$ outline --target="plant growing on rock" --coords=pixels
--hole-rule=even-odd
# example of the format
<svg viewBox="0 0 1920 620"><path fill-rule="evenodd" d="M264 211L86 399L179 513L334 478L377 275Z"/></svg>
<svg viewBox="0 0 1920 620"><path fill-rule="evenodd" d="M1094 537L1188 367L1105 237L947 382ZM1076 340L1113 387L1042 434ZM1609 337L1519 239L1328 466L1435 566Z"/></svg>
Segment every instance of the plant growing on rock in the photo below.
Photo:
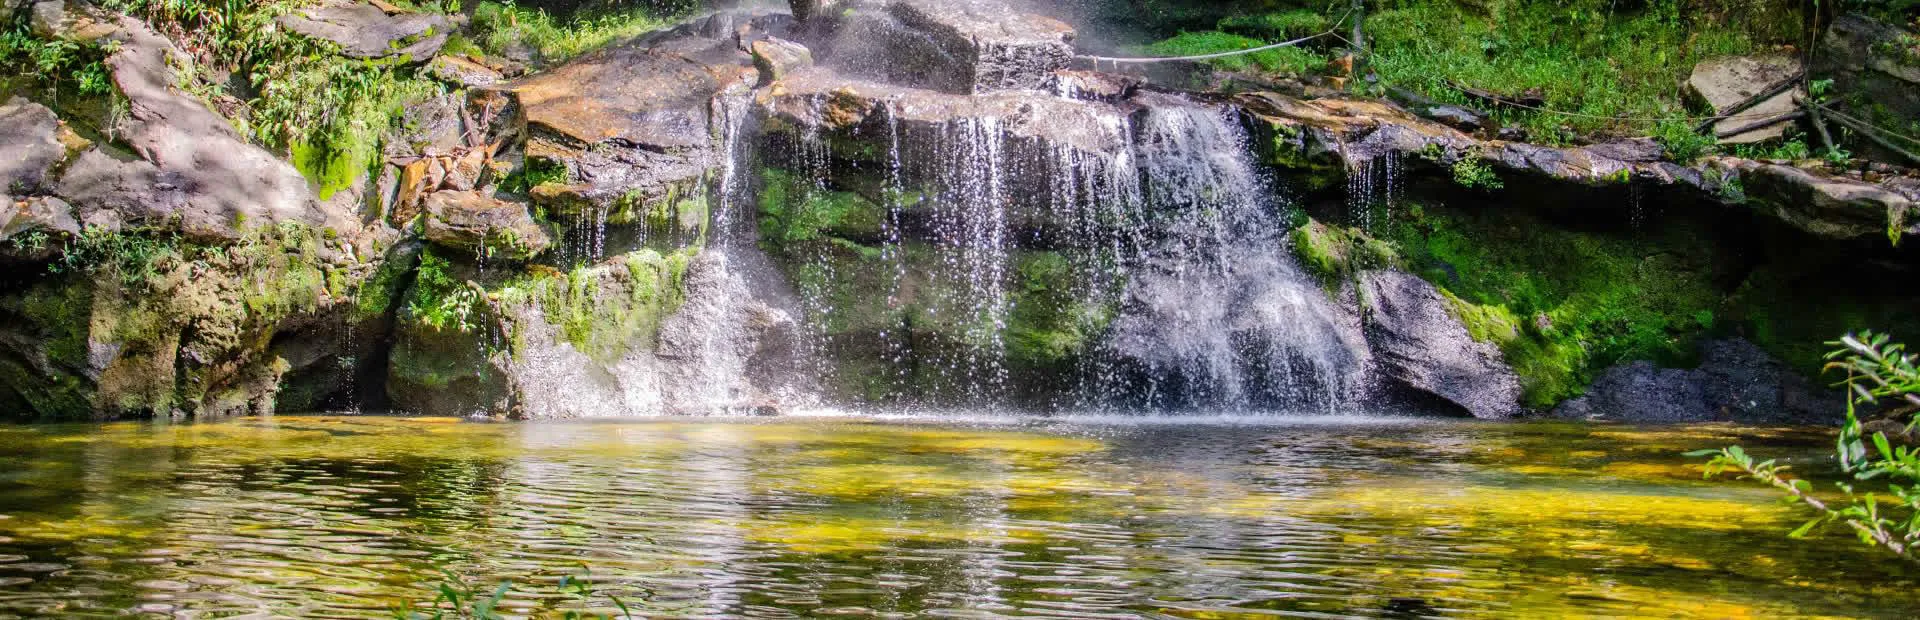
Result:
<svg viewBox="0 0 1920 620"><path fill-rule="evenodd" d="M1853 481L1835 483L1842 496L1837 500L1818 496L1809 480L1789 476L1789 466L1752 456L1738 446L1694 452L1688 456L1713 456L1705 465L1706 478L1730 471L1782 490L1790 500L1809 507L1816 515L1788 535L1797 539L1825 525L1840 524L1852 529L1860 541L1885 550L1909 562L1920 564L1920 485L1920 450L1905 445L1895 446L1885 431L1872 431L1859 418L1859 406L1879 404L1883 400L1901 401L1901 415L1908 417L1920 406L1920 369L1916 369L1916 356L1884 334L1866 332L1830 343L1839 347L1829 355L1828 369L1847 373L1843 384L1849 392L1846 419L1836 443L1836 460ZM1853 483L1884 484L1884 493L1858 491ZM1910 436L1916 425L1911 419L1900 434Z"/></svg>
<svg viewBox="0 0 1920 620"><path fill-rule="evenodd" d="M1456 184L1471 189L1497 190L1504 188L1504 184L1490 165L1478 157L1465 157L1454 162L1451 166L1451 171Z"/></svg>

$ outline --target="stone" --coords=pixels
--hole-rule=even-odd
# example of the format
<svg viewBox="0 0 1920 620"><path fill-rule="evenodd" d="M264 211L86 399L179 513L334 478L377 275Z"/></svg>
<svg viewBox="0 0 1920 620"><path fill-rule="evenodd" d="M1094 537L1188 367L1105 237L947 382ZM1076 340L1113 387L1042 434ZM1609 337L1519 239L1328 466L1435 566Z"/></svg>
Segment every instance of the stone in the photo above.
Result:
<svg viewBox="0 0 1920 620"><path fill-rule="evenodd" d="M804 22L817 15L823 15L836 4L838 0L789 0L791 14L798 20Z"/></svg>
<svg viewBox="0 0 1920 620"><path fill-rule="evenodd" d="M134 156L94 149L82 154L62 177L54 192L78 208L83 221L104 218L127 224L173 229L202 240L236 240L248 227L285 222L293 222L345 231L358 228L352 214L322 209L307 182L294 167L241 136L228 121L199 100L174 88L177 81L169 58L181 53L138 19L122 16L118 20L117 50L105 60L115 84L128 102L128 112L113 131Z"/></svg>
<svg viewBox="0 0 1920 620"><path fill-rule="evenodd" d="M446 55L438 55L427 66L427 73L447 84L468 89L494 86L506 81L500 71L464 56Z"/></svg>
<svg viewBox="0 0 1920 620"><path fill-rule="evenodd" d="M532 218L526 204L498 199L484 192L474 191L443 191L427 195L425 202L425 238L436 245L464 252L463 256L483 256L488 259L523 261L545 252L552 244L551 236Z"/></svg>
<svg viewBox="0 0 1920 620"><path fill-rule="evenodd" d="M1378 368L1385 377L1407 387L1453 403L1477 418L1504 419L1521 413L1519 379L1494 345L1474 340L1463 323L1452 312L1449 302L1429 283L1417 276L1393 270L1377 270L1361 273L1358 279L1365 310L1365 332Z"/></svg>
<svg viewBox="0 0 1920 620"><path fill-rule="evenodd" d="M832 35L808 41L810 47L828 46L823 61L839 70L891 82L960 94L973 94L1012 89L1042 89L1048 85L1054 72L1068 68L1072 64L1075 32L1071 26L1053 18L1022 12L998 0L890 0L852 3L831 30Z"/></svg>
<svg viewBox="0 0 1920 620"><path fill-rule="evenodd" d="M291 31L310 38L329 42L339 46L341 54L352 58L371 59L399 58L414 62L424 62L434 57L447 40L450 26L446 18L439 15L420 13L391 14L374 5L346 0L329 0L323 4L279 16L275 22Z"/></svg>
<svg viewBox="0 0 1920 620"><path fill-rule="evenodd" d="M776 38L767 38L755 41L750 46L755 66L760 72L760 84L764 86L779 80L799 69L812 66L814 62L811 51L797 43Z"/></svg>
<svg viewBox="0 0 1920 620"><path fill-rule="evenodd" d="M1605 370L1581 397L1569 401L1554 410L1553 415L1560 418L1645 423L1683 423L1727 421L1745 424L1835 424L1841 420L1846 407L1840 392L1821 389L1750 342L1738 339L1702 342L1700 367L1693 369L1660 368L1647 361L1630 362Z"/></svg>
<svg viewBox="0 0 1920 620"><path fill-rule="evenodd" d="M0 190L11 194L26 195L44 192L51 189L55 168L67 158L68 150L60 138L61 126L54 112L46 107L19 97L15 97L0 106Z"/></svg>
<svg viewBox="0 0 1920 620"><path fill-rule="evenodd" d="M82 43L91 43L116 33L118 29L113 14L84 6L77 7L69 6L65 0L42 0L29 6L29 30L36 36L43 39L58 39Z"/></svg>
<svg viewBox="0 0 1920 620"><path fill-rule="evenodd" d="M81 229L70 205L58 198L42 196L18 201L0 194L0 223L0 256L11 260L36 263L48 261L57 256L64 241L80 234Z"/></svg>
<svg viewBox="0 0 1920 620"><path fill-rule="evenodd" d="M1742 160L1729 162L1741 181L1748 201L1761 210L1804 231L1826 238L1839 239L1887 237L1890 226L1899 236L1920 235L1920 207L1914 200L1892 188L1859 180L1822 176L1790 165L1770 164Z"/></svg>
<svg viewBox="0 0 1920 620"><path fill-rule="evenodd" d="M1804 70L1804 64L1797 55L1770 54L1750 57L1727 57L1708 60L1695 66L1686 84L1689 93L1703 102L1716 114L1728 113L1732 106L1797 78ZM1734 113L1735 117L1716 123L1711 130L1717 133L1730 131L1762 119L1790 113L1798 108L1789 89L1744 110ZM1764 141L1782 137L1790 123L1781 123L1739 134L1718 138L1721 144L1744 144Z"/></svg>
<svg viewBox="0 0 1920 620"><path fill-rule="evenodd" d="M705 50L711 65L684 54L655 50L671 41L637 42L592 53L549 71L517 81L507 87L526 127L525 157L564 165L568 177L540 194L544 206L557 215L573 214L588 206L600 210L634 212L696 192L716 158L711 115L715 97L735 89L742 93L758 75L748 65L750 59L727 42L698 39L680 47L686 50ZM629 212L609 219L622 220L634 217Z"/></svg>

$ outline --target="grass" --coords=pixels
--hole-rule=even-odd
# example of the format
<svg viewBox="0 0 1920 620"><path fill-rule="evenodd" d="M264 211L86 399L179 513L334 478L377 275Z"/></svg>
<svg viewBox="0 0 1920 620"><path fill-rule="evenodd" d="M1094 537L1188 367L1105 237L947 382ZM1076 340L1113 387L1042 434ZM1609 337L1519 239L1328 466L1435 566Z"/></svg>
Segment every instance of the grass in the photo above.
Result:
<svg viewBox="0 0 1920 620"><path fill-rule="evenodd" d="M1651 135L1658 123L1627 119L1690 116L1680 88L1694 64L1711 57L1754 53L1794 39L1799 25L1798 5L1778 0L1713 0L1688 4L1675 0L1625 4L1603 0L1542 1L1522 0L1471 4L1439 0L1409 0L1370 14L1365 25L1371 44L1370 65L1385 84L1409 89L1444 102L1490 108L1459 93L1454 83L1505 94L1538 92L1547 108L1576 114L1571 116L1505 108L1488 109L1498 120L1527 129L1533 141L1554 144L1586 136ZM1211 31L1185 32L1149 47L1150 52L1162 55L1186 55L1243 49L1326 30L1329 19L1345 12L1343 3L1330 9L1319 6L1280 6L1274 11L1228 17ZM1208 61L1225 69L1293 73L1320 69L1336 42L1320 43L1322 53L1299 47ZM1696 154L1695 145L1682 144L1682 150Z"/></svg>
<svg viewBox="0 0 1920 620"><path fill-rule="evenodd" d="M521 7L512 2L489 2L481 2L474 11L470 42L476 48L490 55L507 57L514 48L523 48L533 53L535 61L542 64L559 63L615 42L662 28L688 7L676 2L653 2L640 9L612 10L589 10L570 17L557 17L540 10Z"/></svg>

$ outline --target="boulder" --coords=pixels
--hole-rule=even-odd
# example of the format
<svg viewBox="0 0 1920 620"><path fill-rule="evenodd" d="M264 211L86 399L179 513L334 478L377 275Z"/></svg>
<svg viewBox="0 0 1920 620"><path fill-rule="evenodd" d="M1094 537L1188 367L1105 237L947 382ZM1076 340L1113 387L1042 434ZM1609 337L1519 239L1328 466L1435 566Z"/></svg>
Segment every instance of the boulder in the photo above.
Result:
<svg viewBox="0 0 1920 620"><path fill-rule="evenodd" d="M467 256L514 261L524 261L545 252L553 243L547 231L535 222L525 203L505 201L481 191L442 191L427 195L425 202L425 239L437 245L463 252Z"/></svg>
<svg viewBox="0 0 1920 620"><path fill-rule="evenodd" d="M1798 78L1806 67L1797 55L1772 54L1751 57L1727 57L1708 60L1695 66L1686 84L1689 94L1702 102L1716 114L1729 114L1731 107ZM1789 113L1798 108L1790 88L1735 114L1738 118L1723 120L1711 128L1717 133L1730 131L1759 120ZM1781 137L1791 124L1781 123L1738 134L1719 138L1721 144L1741 144L1758 142Z"/></svg>
<svg viewBox="0 0 1920 620"><path fill-rule="evenodd" d="M1075 30L1063 22L1049 17L1022 12L999 0L876 0L850 5L820 43L828 48L825 61L840 70L893 83L934 89L957 94L973 94L1012 89L1042 89L1051 82L1053 73L1072 65Z"/></svg>
<svg viewBox="0 0 1920 620"><path fill-rule="evenodd" d="M1893 188L1852 179L1819 175L1793 166L1740 160L1728 162L1742 184L1746 197L1755 207L1802 230L1818 236L1835 239L1886 237L1890 228L1899 236L1920 235L1920 203Z"/></svg>
<svg viewBox="0 0 1920 620"><path fill-rule="evenodd" d="M1492 344L1476 341L1450 308L1449 302L1431 284L1416 276L1393 270L1377 270L1360 273L1359 284L1365 311L1365 332L1381 375L1408 388L1429 394L1457 405L1477 418L1501 419L1518 415L1521 389L1517 375L1507 366L1500 351Z"/></svg>
<svg viewBox="0 0 1920 620"><path fill-rule="evenodd" d="M717 156L711 127L713 98L734 88L742 92L757 78L748 57L729 41L679 39L639 42L598 51L554 69L507 85L526 126L525 157L559 164L567 170L565 180L543 186L535 196L555 216L572 217L587 209L615 213L608 221L626 222L664 202L705 192L702 184ZM672 46L708 51L696 57L654 48Z"/></svg>
<svg viewBox="0 0 1920 620"><path fill-rule="evenodd" d="M97 148L82 154L61 179L54 192L77 207L83 221L102 220L177 230L195 239L235 241L248 227L289 221L344 231L357 228L351 214L326 210L317 202L306 180L288 163L243 138L228 121L199 100L173 87L177 82L169 57L181 54L171 43L135 18L122 16L111 39L120 44L106 60L112 79L129 104L126 116L113 131L133 156Z"/></svg>
<svg viewBox="0 0 1920 620"><path fill-rule="evenodd" d="M506 80L500 72L486 65L463 56L441 55L436 57L427 65L427 73L439 80L453 86L464 88L483 88L497 85Z"/></svg>
<svg viewBox="0 0 1920 620"><path fill-rule="evenodd" d="M837 0L789 0L791 12L796 19L804 22L817 15L823 15L836 4Z"/></svg>
<svg viewBox="0 0 1920 620"><path fill-rule="evenodd" d="M0 194L0 256L11 260L38 263L50 260L57 256L64 241L80 234L81 229L70 205L58 198L45 196L18 200Z"/></svg>
<svg viewBox="0 0 1920 620"><path fill-rule="evenodd" d="M328 0L319 6L307 8L279 16L275 21L290 31L339 46L341 54L352 58L369 59L397 58L413 62L423 62L435 56L448 38L450 24L444 16L421 13L390 13L372 4L346 0Z"/></svg>
<svg viewBox="0 0 1920 620"><path fill-rule="evenodd" d="M1834 424L1841 420L1846 406L1839 391L1823 390L1750 342L1736 339L1702 343L1700 365L1697 369L1660 368L1647 361L1634 361L1605 370L1584 395L1563 404L1552 412L1556 418L1661 423L1728 421L1746 424Z"/></svg>
<svg viewBox="0 0 1920 620"><path fill-rule="evenodd" d="M776 38L768 38L752 42L750 48L753 55L755 67L760 71L760 84L764 86L781 79L799 69L812 66L814 61L810 50L800 44Z"/></svg>
<svg viewBox="0 0 1920 620"><path fill-rule="evenodd" d="M56 166L67 158L68 150L58 137L63 128L55 114L44 106L15 96L0 107L0 191L23 195L41 192L51 188Z"/></svg>

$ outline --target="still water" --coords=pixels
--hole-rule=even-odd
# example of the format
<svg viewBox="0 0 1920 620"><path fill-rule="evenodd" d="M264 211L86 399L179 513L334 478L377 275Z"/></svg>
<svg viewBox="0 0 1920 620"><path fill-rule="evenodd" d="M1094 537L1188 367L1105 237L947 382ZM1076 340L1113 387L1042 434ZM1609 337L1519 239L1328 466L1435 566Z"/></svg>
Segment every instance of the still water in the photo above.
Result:
<svg viewBox="0 0 1920 620"><path fill-rule="evenodd" d="M639 617L973 617L990 615L1119 618L1610 616L1684 617L1920 617L1920 575L1897 573L1849 538L1786 539L1798 513L1763 488L1703 481L1681 451L1734 443L1818 468L1827 439L1815 431L1356 420L1223 420L1186 424L1102 420L975 423L858 419L480 424L452 420L283 416L212 424L0 427L0 617L147 615L154 617L393 617L395 607L427 604L444 581L488 590L510 581L501 609L509 615L547 616L568 608L613 612L616 596ZM560 589L560 578L584 573L593 587L586 599Z"/></svg>

